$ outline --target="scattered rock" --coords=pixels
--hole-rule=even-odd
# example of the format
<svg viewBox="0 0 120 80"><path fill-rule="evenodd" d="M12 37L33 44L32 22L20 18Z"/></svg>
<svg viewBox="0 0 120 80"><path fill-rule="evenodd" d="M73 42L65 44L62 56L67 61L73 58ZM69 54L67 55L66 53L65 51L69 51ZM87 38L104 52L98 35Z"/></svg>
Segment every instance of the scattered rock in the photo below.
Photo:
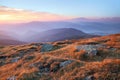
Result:
<svg viewBox="0 0 120 80"><path fill-rule="evenodd" d="M26 53L25 50L19 50L18 49L17 54L13 55L14 57L18 56L23 57L25 54Z"/></svg>
<svg viewBox="0 0 120 80"><path fill-rule="evenodd" d="M49 44L43 44L41 48L41 52L47 52L52 50L53 49L53 45Z"/></svg>
<svg viewBox="0 0 120 80"><path fill-rule="evenodd" d="M45 68L44 65L39 65L39 69L41 69Z"/></svg>
<svg viewBox="0 0 120 80"><path fill-rule="evenodd" d="M35 63L34 66L38 67L40 73L46 73L50 72L50 66L51 65L47 64L46 65L40 62L39 63Z"/></svg>
<svg viewBox="0 0 120 80"><path fill-rule="evenodd" d="M71 60L67 60L69 61L65 61L60 63L60 67L64 67L72 63L74 61Z"/></svg>
<svg viewBox="0 0 120 80"><path fill-rule="evenodd" d="M88 76L84 79L87 80L95 80L95 77L92 75Z"/></svg>
<svg viewBox="0 0 120 80"><path fill-rule="evenodd" d="M98 44L96 45L81 45L76 47L78 51L83 50L85 50L86 51L88 56L92 56L90 55L94 56L97 55L99 47L100 48L105 48L107 46L99 44Z"/></svg>
<svg viewBox="0 0 120 80"><path fill-rule="evenodd" d="M92 55L90 54L95 55L97 54L97 50L96 46L92 45L80 45L82 46L77 46L77 50L80 51L81 50L85 50L86 51L88 55Z"/></svg>
<svg viewBox="0 0 120 80"><path fill-rule="evenodd" d="M17 58L14 58L10 61L14 63L15 62L19 62L17 61L21 58L19 57L15 57Z"/></svg>
<svg viewBox="0 0 120 80"><path fill-rule="evenodd" d="M51 70L48 68L43 68L39 70L41 73L47 73Z"/></svg>

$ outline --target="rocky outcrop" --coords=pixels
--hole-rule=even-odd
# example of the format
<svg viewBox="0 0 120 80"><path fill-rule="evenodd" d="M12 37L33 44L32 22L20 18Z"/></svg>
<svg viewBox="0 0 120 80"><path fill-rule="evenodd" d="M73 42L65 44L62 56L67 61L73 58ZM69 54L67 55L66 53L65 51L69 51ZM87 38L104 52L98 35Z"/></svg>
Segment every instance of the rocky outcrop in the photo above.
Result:
<svg viewBox="0 0 120 80"><path fill-rule="evenodd" d="M43 44L41 48L41 52L47 52L52 50L53 49L53 45L49 44Z"/></svg>
<svg viewBox="0 0 120 80"><path fill-rule="evenodd" d="M90 56L96 56L98 52L98 49L101 48L105 48L106 46L105 45L101 45L97 44L98 45L84 45L76 46L76 49L79 51L84 50L87 54L85 55Z"/></svg>

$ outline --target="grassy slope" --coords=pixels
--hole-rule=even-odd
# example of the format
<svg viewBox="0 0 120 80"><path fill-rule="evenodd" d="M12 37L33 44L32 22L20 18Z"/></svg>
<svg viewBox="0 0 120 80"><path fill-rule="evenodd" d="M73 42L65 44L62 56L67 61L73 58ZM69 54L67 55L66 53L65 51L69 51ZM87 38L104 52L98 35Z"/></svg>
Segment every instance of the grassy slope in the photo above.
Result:
<svg viewBox="0 0 120 80"><path fill-rule="evenodd" d="M55 47L54 51L46 52L43 54L40 53L41 46L35 46L35 44L24 45L14 46L5 46L7 47L1 46L0 49L0 80L5 80L9 77L12 76L16 76L17 80L85 80L85 78L90 76L92 75L97 80L119 80L120 78L120 34L115 34L117 35L113 35L107 36L94 38L88 39L74 40L68 41L54 42L50 44L53 44ZM75 45L76 46L77 45L94 44L103 44L107 45L108 48L98 50L99 55L90 57L87 57L83 56L85 52L83 51L76 51ZM74 61L70 64L64 67L58 68L58 66L61 62L68 61L66 60L70 60ZM50 68L50 71L45 73L40 72L39 68L40 66L41 65L45 67L45 66ZM11 60L20 56L22 57L16 62L11 62ZM109 49L111 47L117 49L113 51ZM5 57L7 58L2 58Z"/></svg>

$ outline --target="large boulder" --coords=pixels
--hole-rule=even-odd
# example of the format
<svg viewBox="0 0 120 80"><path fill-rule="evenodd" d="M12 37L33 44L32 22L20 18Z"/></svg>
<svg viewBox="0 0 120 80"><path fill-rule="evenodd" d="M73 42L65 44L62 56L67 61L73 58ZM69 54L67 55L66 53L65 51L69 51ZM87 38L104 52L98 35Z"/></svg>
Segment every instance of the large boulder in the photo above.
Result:
<svg viewBox="0 0 120 80"><path fill-rule="evenodd" d="M94 56L97 55L99 47L100 48L104 48L106 46L102 45L98 45L100 44L96 45L84 45L76 46L76 49L79 51L84 50L87 54L88 56L91 55L93 56L94 54Z"/></svg>

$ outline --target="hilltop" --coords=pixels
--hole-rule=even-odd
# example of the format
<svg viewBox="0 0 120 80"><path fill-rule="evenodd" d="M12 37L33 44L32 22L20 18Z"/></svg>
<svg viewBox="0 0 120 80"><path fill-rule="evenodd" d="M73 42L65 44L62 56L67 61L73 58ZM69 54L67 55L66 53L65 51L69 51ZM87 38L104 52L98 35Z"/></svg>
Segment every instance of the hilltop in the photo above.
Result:
<svg viewBox="0 0 120 80"><path fill-rule="evenodd" d="M88 38L97 36L95 35L91 35L76 29L72 28L57 28L59 29L54 29L41 32L38 33L31 36L26 39L27 40L26 43L27 41L34 42L51 42L55 41L68 40L75 39Z"/></svg>
<svg viewBox="0 0 120 80"><path fill-rule="evenodd" d="M7 35L7 33L3 31L0 31L0 45L16 45L25 44L25 42L20 41L14 38L9 35Z"/></svg>
<svg viewBox="0 0 120 80"><path fill-rule="evenodd" d="M75 19L70 19L62 21L36 21L28 22L20 23L12 24L8 23L4 24L5 23L1 24L0 23L1 28L0 26L0 31L4 31L11 36L19 40L23 40L21 41L27 40L25 41L29 40L28 38L34 37L34 35L36 36L45 31L47 31L51 29L68 28L72 28L85 32L83 33L87 33L97 35L103 35L116 34L120 32L120 18L100 18L96 19L82 18L73 18Z"/></svg>
<svg viewBox="0 0 120 80"><path fill-rule="evenodd" d="M116 34L112 35L85 39L73 40L66 40L53 42L39 43L33 43L24 45L8 46L0 46L0 80L119 80L120 78L120 34Z"/></svg>

